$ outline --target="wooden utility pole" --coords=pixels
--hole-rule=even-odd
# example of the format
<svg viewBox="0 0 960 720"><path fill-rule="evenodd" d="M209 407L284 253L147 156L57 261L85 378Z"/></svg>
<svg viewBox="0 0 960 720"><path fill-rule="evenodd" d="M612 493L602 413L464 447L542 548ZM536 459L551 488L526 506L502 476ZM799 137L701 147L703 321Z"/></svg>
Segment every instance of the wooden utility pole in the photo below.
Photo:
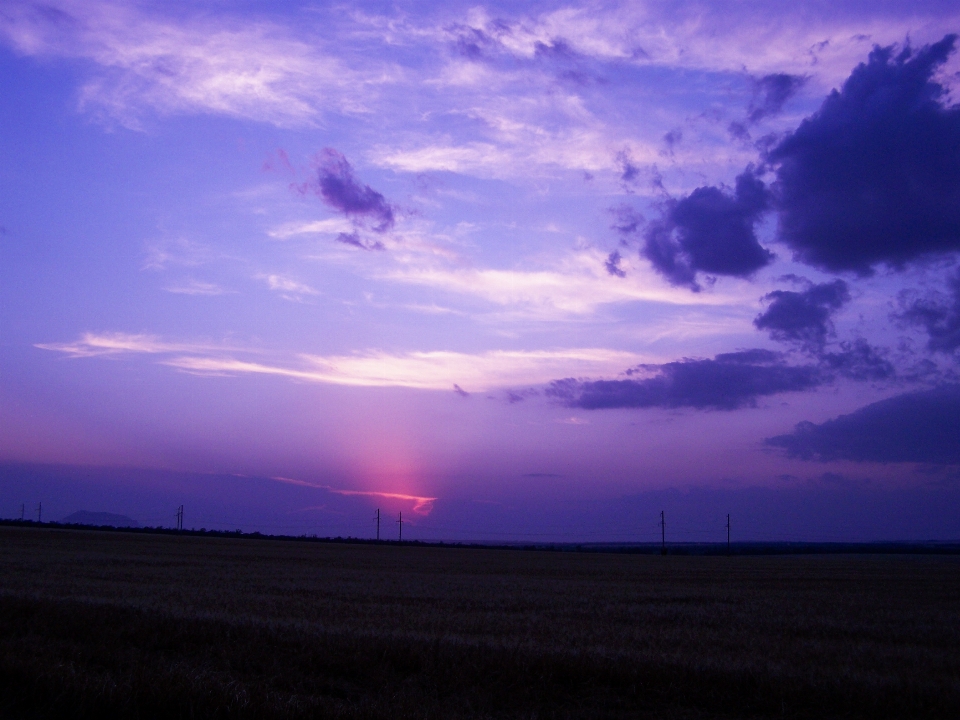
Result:
<svg viewBox="0 0 960 720"><path fill-rule="evenodd" d="M378 542L380 539L380 509L378 508L376 512L376 538Z"/></svg>
<svg viewBox="0 0 960 720"><path fill-rule="evenodd" d="M726 527L727 535L727 554L730 555L730 515L728 512L727 517Z"/></svg>
<svg viewBox="0 0 960 720"><path fill-rule="evenodd" d="M39 502L37 511L38 513L38 523L42 522L42 502L43 501Z"/></svg>
<svg viewBox="0 0 960 720"><path fill-rule="evenodd" d="M665 517L663 509L661 512L660 526L661 526L662 539L661 554L666 556L665 541Z"/></svg>
<svg viewBox="0 0 960 720"><path fill-rule="evenodd" d="M22 522L25 518L25 505L26 504L22 503L21 508L21 520Z"/></svg>
<svg viewBox="0 0 960 720"><path fill-rule="evenodd" d="M184 505L179 506L176 514L177 522L177 530L179 531L183 529L183 515Z"/></svg>
<svg viewBox="0 0 960 720"><path fill-rule="evenodd" d="M402 512L399 513L399 518L397 522L399 526L399 536L398 541L402 543L402 523L403 525L402 516Z"/></svg>

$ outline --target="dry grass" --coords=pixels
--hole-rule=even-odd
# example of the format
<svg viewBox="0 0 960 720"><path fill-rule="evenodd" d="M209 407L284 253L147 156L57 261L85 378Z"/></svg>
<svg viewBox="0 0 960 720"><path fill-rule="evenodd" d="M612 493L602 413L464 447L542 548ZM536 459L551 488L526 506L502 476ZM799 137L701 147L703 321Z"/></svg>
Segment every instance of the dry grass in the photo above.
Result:
<svg viewBox="0 0 960 720"><path fill-rule="evenodd" d="M676 717L960 717L960 558L953 556L671 557L328 544L0 527L0 717L262 717L423 718Z"/></svg>

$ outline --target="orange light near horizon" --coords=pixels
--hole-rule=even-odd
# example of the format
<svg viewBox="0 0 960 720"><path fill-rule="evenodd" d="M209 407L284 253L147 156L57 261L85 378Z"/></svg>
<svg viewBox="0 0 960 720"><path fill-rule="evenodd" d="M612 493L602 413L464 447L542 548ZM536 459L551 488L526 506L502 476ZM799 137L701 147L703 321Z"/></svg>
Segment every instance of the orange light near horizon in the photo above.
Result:
<svg viewBox="0 0 960 720"><path fill-rule="evenodd" d="M356 490L336 488L326 485L279 476L275 476L270 479L280 482L313 488L344 496L351 496L379 498L402 501L406 503L412 503L412 511L419 515L428 516L433 508L433 503L440 498L396 492L372 490Z"/></svg>

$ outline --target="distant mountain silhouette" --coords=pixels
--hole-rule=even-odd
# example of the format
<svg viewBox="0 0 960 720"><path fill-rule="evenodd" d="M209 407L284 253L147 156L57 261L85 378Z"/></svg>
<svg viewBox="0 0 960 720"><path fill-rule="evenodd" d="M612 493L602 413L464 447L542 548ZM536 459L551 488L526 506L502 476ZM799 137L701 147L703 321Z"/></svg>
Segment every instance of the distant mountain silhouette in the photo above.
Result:
<svg viewBox="0 0 960 720"><path fill-rule="evenodd" d="M140 527L139 523L128 516L106 512L94 512L82 510L73 513L63 518L60 522L96 526L131 527Z"/></svg>

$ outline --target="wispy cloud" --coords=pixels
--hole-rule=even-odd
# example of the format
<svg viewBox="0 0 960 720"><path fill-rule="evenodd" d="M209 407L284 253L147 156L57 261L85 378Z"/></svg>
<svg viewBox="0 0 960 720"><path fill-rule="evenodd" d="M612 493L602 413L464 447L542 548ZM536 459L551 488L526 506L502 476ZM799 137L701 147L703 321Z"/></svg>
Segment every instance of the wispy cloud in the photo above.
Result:
<svg viewBox="0 0 960 720"><path fill-rule="evenodd" d="M188 267L196 267L210 261L213 256L212 251L206 246L184 237L179 237L172 239L153 242L147 244L142 269L163 271L173 266Z"/></svg>
<svg viewBox="0 0 960 720"><path fill-rule="evenodd" d="M660 359L625 351L593 348L582 348L523 351L494 350L476 354L442 351L395 353L376 352L325 356L302 354L291 357L282 362L241 357L242 349L210 344L170 342L151 335L133 335L118 333L87 333L73 343L43 343L36 347L63 353L72 357L89 357L128 354L165 355L157 362L190 373L204 375L274 375L298 381L365 387L403 387L415 389L449 391L455 384L468 392L542 384L558 377L608 376L619 372L622 368Z"/></svg>
<svg viewBox="0 0 960 720"><path fill-rule="evenodd" d="M164 288L167 292L177 294L207 296L215 296L224 294L229 292L217 284L194 280L189 280L183 282L171 285Z"/></svg>
<svg viewBox="0 0 960 720"><path fill-rule="evenodd" d="M754 303L755 291L748 292L731 285L727 291L718 290L697 296L679 291L658 278L642 263L624 258L619 266L628 276L624 278L611 278L605 267L608 256L598 250L592 249L570 254L553 267L527 270L515 269L460 269L452 267L409 264L384 271L381 279L436 288L462 295L471 295L524 315L545 319L594 313L601 305L640 301L660 302L675 305L724 305Z"/></svg>
<svg viewBox="0 0 960 720"><path fill-rule="evenodd" d="M322 220L306 221L296 221L285 223L268 231L268 235L273 238L283 240L294 236L306 234L326 234L337 235L341 233L350 233L353 229L353 224L345 217L335 217Z"/></svg>
<svg viewBox="0 0 960 720"><path fill-rule="evenodd" d="M270 478L276 481L284 483L324 490L331 493L346 496L354 496L380 498L413 502L413 512L422 515L429 515L433 508L433 503L440 498L383 491L367 491L340 489L325 485L279 476Z"/></svg>
<svg viewBox="0 0 960 720"><path fill-rule="evenodd" d="M287 126L315 125L326 107L346 108L360 105L358 89L366 83L364 77L320 49L321 43L298 38L292 28L261 21L217 21L203 14L169 16L126 3L56 0L43 7L15 0L6 4L0 19L0 31L19 52L30 55L80 58L92 62L96 72L80 90L81 105L104 117L133 128L140 127L145 110L165 114L204 112L221 114ZM382 72L374 81L384 81Z"/></svg>
<svg viewBox="0 0 960 720"><path fill-rule="evenodd" d="M284 365L253 362L224 357L181 356L164 360L164 364L194 373L264 374L285 376L297 380L355 386L380 387L403 387L427 390L448 390L455 384L469 391L482 391L504 387L542 384L565 372L577 376L618 373L623 367L640 362L640 355L630 352L599 349L569 349L536 351L492 351L476 354L437 351L390 354L380 352L342 356L322 356L300 355L298 365Z"/></svg>
<svg viewBox="0 0 960 720"><path fill-rule="evenodd" d="M296 302L301 302L304 296L314 296L319 295L319 291L303 283L283 275L277 274L260 274L255 277L266 283L270 289L277 292L285 299Z"/></svg>
<svg viewBox="0 0 960 720"><path fill-rule="evenodd" d="M155 335L118 333L88 333L83 334L79 340L66 343L41 343L34 345L38 348L60 352L72 357L91 357L108 355L133 354L204 353L215 351L228 351L232 348L210 344L174 342L165 341Z"/></svg>

